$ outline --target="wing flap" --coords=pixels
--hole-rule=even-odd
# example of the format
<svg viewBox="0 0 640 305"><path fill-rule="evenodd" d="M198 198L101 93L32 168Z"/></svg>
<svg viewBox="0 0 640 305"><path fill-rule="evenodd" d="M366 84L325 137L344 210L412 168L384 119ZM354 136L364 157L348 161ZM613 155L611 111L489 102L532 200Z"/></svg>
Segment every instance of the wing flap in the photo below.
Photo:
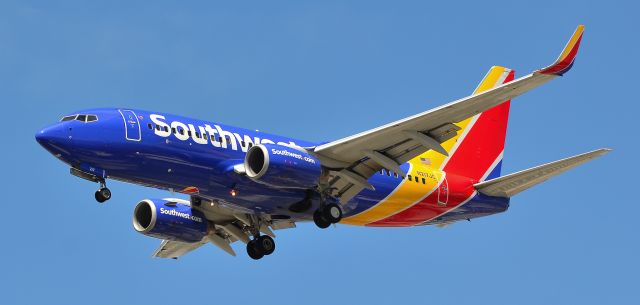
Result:
<svg viewBox="0 0 640 305"><path fill-rule="evenodd" d="M604 148L542 165L518 172L476 184L474 186L479 192L490 196L503 197L508 198L545 181L553 177L607 153L612 150Z"/></svg>
<svg viewBox="0 0 640 305"><path fill-rule="evenodd" d="M163 240L158 249L154 252L153 257L166 258L177 258L186 254L200 247L206 243L204 240L200 242L192 243L187 243L176 241Z"/></svg>

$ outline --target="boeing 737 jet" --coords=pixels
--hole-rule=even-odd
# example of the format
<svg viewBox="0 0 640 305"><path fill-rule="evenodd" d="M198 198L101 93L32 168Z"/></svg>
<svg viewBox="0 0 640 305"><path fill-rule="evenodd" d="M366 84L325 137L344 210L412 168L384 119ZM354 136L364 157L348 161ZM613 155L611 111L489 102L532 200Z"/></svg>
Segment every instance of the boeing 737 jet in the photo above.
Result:
<svg viewBox="0 0 640 305"><path fill-rule="evenodd" d="M491 68L471 95L430 110L338 140L316 143L164 113L126 108L104 108L79 111L63 116L60 121L36 133L36 140L55 157L70 166L70 174L100 184L94 198L99 202L110 200L112 193L105 185L109 179L186 194L190 200L172 198L144 199L138 202L133 211L133 227L137 232L163 240L153 256L165 258L177 258L210 242L233 256L232 243L239 241L245 244L248 255L255 260L271 254L275 251L274 231L294 227L301 222L312 221L321 229L337 223L373 227L443 226L454 222L503 212L508 209L511 197L552 177L606 153L609 149L600 149L507 175L500 174L511 99L562 75L572 68L584 30L580 24L554 64L514 80L514 70L498 66Z"/></svg>

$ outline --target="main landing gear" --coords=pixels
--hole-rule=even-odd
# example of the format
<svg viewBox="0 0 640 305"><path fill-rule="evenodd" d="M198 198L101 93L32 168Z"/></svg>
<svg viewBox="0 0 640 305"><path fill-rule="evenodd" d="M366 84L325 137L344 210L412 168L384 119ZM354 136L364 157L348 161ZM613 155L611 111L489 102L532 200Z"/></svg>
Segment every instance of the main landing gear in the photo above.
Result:
<svg viewBox="0 0 640 305"><path fill-rule="evenodd" d="M333 224L340 222L342 218L342 210L339 205L333 203L329 203L319 208L314 212L313 217L314 222L319 228L324 229L328 227Z"/></svg>
<svg viewBox="0 0 640 305"><path fill-rule="evenodd" d="M247 245L247 252L250 257L255 260L261 259L263 256L272 254L275 250L275 241L270 236L266 235L261 235L251 241Z"/></svg>
<svg viewBox="0 0 640 305"><path fill-rule="evenodd" d="M97 202L102 203L110 199L111 199L111 191L106 187L106 183L104 180L100 181L100 187L95 193L95 198Z"/></svg>
<svg viewBox="0 0 640 305"><path fill-rule="evenodd" d="M265 256L270 255L275 251L275 241L271 236L267 235L262 235L261 231L267 233L271 232L261 219L255 215L248 215L247 219L244 221L247 226L248 233L253 236L253 239L248 242L246 246L248 256L255 260L259 260ZM263 228L262 230L259 228Z"/></svg>

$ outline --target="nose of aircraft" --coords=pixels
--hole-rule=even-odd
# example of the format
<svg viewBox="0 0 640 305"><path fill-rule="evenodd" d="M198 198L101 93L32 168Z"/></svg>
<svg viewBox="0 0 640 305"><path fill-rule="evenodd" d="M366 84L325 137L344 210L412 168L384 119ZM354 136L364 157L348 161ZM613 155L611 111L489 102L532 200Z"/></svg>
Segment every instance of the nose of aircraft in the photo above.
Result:
<svg viewBox="0 0 640 305"><path fill-rule="evenodd" d="M38 143L46 148L51 148L51 146L64 147L66 143L71 142L70 136L67 131L65 127L60 124L58 124L45 128L41 130L36 133L35 137Z"/></svg>

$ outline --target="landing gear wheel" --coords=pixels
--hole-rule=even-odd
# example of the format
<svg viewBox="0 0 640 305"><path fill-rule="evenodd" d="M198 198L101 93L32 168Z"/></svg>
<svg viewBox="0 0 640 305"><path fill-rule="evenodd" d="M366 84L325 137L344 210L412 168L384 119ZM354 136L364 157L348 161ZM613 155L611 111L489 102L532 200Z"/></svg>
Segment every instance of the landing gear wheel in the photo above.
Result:
<svg viewBox="0 0 640 305"><path fill-rule="evenodd" d="M314 212L313 219L316 226L322 229L325 229L327 228L332 224L328 221L323 218L322 213L320 210L316 210L318 211Z"/></svg>
<svg viewBox="0 0 640 305"><path fill-rule="evenodd" d="M339 223L342 218L342 209L338 205L334 203L331 203L327 205L322 209L322 218L323 218L330 223Z"/></svg>
<svg viewBox="0 0 640 305"><path fill-rule="evenodd" d="M100 203L102 203L110 199L111 197L111 192L108 188L104 187L102 188L101 188L95 192L95 199Z"/></svg>
<svg viewBox="0 0 640 305"><path fill-rule="evenodd" d="M266 235L261 235L255 240L256 244L256 246L264 255L268 255L272 254L275 250L275 242L270 236Z"/></svg>
<svg viewBox="0 0 640 305"><path fill-rule="evenodd" d="M258 249L258 246L256 240L251 240L247 245L247 253L252 259L257 260L261 259L264 255L264 253Z"/></svg>

